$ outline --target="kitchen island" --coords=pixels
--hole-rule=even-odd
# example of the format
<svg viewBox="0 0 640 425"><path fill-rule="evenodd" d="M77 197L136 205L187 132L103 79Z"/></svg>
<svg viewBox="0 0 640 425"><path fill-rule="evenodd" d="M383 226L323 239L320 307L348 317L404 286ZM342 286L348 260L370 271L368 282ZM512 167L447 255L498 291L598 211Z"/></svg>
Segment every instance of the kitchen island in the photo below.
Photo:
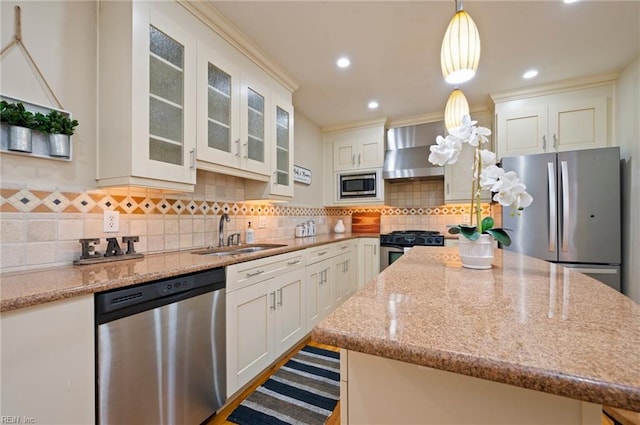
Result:
<svg viewBox="0 0 640 425"><path fill-rule="evenodd" d="M317 341L342 348L342 423L554 423L599 424L601 404L636 411L640 411L640 306L606 285L575 271L529 257L498 250L491 271L462 269L456 248L415 247L339 307L313 330L312 338Z"/></svg>

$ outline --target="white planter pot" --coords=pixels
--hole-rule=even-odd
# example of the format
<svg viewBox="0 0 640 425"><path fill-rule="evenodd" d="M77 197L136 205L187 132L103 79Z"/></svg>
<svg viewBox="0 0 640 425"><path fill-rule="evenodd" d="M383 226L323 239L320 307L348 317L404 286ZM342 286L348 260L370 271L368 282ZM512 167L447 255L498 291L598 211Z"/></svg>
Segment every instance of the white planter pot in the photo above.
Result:
<svg viewBox="0 0 640 425"><path fill-rule="evenodd" d="M490 235L482 234L478 240L474 241L469 240L461 234L459 234L459 254L463 267L474 269L491 269L494 256L494 250L493 237Z"/></svg>
<svg viewBox="0 0 640 425"><path fill-rule="evenodd" d="M32 152L32 130L29 128L11 125L9 128L9 138L8 149L13 151L28 152L28 153Z"/></svg>
<svg viewBox="0 0 640 425"><path fill-rule="evenodd" d="M49 155L55 157L64 157L69 158L70 154L70 136L63 134L49 134Z"/></svg>

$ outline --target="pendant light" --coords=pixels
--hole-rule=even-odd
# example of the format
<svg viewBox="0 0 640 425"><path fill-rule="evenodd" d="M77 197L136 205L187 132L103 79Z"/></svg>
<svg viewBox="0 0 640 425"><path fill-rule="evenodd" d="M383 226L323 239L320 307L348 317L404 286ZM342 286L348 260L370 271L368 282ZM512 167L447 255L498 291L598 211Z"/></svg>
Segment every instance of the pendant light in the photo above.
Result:
<svg viewBox="0 0 640 425"><path fill-rule="evenodd" d="M466 98L462 91L456 88L451 93L446 104L445 111L445 125L447 130L449 131L462 125L462 119L465 115L469 115L469 106Z"/></svg>
<svg viewBox="0 0 640 425"><path fill-rule="evenodd" d="M456 0L456 13L450 22L445 34L442 44L441 51L441 66L444 77L447 83L454 84L459 84L470 80L476 74L480 56L480 39L478 30L472 18L463 10L461 1Z"/></svg>

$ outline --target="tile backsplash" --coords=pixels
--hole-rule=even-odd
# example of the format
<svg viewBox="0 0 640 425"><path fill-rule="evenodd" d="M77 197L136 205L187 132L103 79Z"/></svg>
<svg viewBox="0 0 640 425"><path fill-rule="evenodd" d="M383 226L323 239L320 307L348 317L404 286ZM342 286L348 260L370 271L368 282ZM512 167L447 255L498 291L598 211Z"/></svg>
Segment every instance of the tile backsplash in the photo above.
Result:
<svg viewBox="0 0 640 425"><path fill-rule="evenodd" d="M342 218L349 232L351 225L351 215L354 211L381 212L381 233L394 230L425 229L446 232L447 224L459 223L469 212L469 205L443 205L442 182L415 182L391 185L388 197L393 206L358 208L314 208L284 204L244 201L244 179L199 171L195 193L164 193L157 190L134 188L80 191L52 190L48 191L6 186L0 188L0 264L2 272L6 272L68 264L79 258L81 251L79 238L98 238L102 241L98 251L106 247L106 237L139 236L140 240L136 245L137 252L148 253L199 248L217 244L219 219L222 213L229 214L231 221L226 224L227 234L240 232L244 242L244 231L250 221L255 231L255 241L292 237L297 224L309 220L315 221L318 234L331 233L337 220ZM108 210L120 212L120 227L117 233L103 233L103 212ZM266 227L259 228L258 216L266 217ZM483 205L484 214L489 214L489 205Z"/></svg>

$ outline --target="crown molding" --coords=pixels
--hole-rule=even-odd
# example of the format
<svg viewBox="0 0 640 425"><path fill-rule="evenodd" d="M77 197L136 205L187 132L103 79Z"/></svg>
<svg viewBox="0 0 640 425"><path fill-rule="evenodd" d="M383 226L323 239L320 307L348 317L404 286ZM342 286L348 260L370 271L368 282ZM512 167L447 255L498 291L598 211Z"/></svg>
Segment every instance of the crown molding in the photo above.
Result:
<svg viewBox="0 0 640 425"><path fill-rule="evenodd" d="M506 101L515 100L558 93L612 84L615 84L619 76L619 73L610 73L580 78L563 80L548 84L543 84L519 90L501 92L489 95L493 104Z"/></svg>
<svg viewBox="0 0 640 425"><path fill-rule="evenodd" d="M354 129L359 129L380 126L386 126L387 122L387 118L385 117L374 119L375 120L356 122L346 123L333 126L325 127L321 128L321 132L324 133Z"/></svg>
<svg viewBox="0 0 640 425"><path fill-rule="evenodd" d="M264 52L234 24L219 11L219 10L209 3L201 0L175 0L183 7L203 23L269 75L293 93L300 85L279 66L266 56Z"/></svg>

